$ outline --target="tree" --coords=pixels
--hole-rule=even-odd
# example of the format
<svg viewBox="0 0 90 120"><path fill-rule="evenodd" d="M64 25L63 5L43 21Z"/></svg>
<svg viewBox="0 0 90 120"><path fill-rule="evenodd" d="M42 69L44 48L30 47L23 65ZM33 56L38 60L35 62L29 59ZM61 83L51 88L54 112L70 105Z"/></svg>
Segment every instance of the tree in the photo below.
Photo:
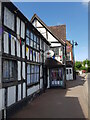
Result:
<svg viewBox="0 0 90 120"><path fill-rule="evenodd" d="M89 67L90 65L90 60L84 60L83 63L84 67L85 65L86 63Z"/></svg>
<svg viewBox="0 0 90 120"><path fill-rule="evenodd" d="M75 66L76 70L80 70L82 66L82 63L78 61L75 63Z"/></svg>

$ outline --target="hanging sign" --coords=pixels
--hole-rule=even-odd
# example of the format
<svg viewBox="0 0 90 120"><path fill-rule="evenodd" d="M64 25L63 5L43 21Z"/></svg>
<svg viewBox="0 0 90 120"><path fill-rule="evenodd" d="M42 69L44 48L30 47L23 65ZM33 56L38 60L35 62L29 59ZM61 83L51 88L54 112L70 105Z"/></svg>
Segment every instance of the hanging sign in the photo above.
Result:
<svg viewBox="0 0 90 120"><path fill-rule="evenodd" d="M45 53L45 57L48 58L56 58L52 56L54 56L54 52L51 50L47 50Z"/></svg>

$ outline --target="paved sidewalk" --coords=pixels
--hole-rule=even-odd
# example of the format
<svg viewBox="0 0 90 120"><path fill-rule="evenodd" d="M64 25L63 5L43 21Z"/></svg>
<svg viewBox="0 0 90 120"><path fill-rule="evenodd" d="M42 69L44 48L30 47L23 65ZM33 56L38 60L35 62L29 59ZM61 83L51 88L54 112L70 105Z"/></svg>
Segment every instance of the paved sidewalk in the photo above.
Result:
<svg viewBox="0 0 90 120"><path fill-rule="evenodd" d="M67 89L50 89L45 92L47 93L44 93L38 97L33 101L30 103L20 111L16 113L16 114L11 117L14 118L87 118L88 114L87 113L87 104L85 100L85 97L83 89L85 89L84 85L86 81L82 77L78 77L77 80L72 81L68 81L67 84Z"/></svg>

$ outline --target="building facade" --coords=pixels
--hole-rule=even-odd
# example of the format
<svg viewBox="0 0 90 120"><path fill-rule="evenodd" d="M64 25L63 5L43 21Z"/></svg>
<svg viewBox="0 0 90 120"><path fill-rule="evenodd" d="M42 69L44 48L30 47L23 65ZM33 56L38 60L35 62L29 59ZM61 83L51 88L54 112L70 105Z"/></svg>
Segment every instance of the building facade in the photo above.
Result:
<svg viewBox="0 0 90 120"><path fill-rule="evenodd" d="M52 51L48 51L44 52L46 53L46 59L45 63L48 70L48 81L47 86L48 88L55 87L65 87L66 85L66 44L65 39L63 40L51 31L49 27L35 14L34 15L31 20L32 23L37 29L47 40L48 41L51 43L50 50Z"/></svg>
<svg viewBox="0 0 90 120"><path fill-rule="evenodd" d="M44 75L43 67L45 63L44 51L49 50L50 46L50 44L46 39L45 37L40 34L40 33L29 21L18 9L13 3L9 2L8 3L0 2L0 116L2 116L4 118L8 116L11 109L13 109L14 106L18 106L24 101L25 101L32 96L32 97L43 89L44 78L43 73Z"/></svg>
<svg viewBox="0 0 90 120"><path fill-rule="evenodd" d="M66 61L66 80L73 80L74 71L74 67L73 56L74 58L73 53L73 46L70 41L66 39L66 25L59 25L55 26L48 26L53 33L57 36L59 37L57 38L59 38L66 42L66 54L67 52Z"/></svg>

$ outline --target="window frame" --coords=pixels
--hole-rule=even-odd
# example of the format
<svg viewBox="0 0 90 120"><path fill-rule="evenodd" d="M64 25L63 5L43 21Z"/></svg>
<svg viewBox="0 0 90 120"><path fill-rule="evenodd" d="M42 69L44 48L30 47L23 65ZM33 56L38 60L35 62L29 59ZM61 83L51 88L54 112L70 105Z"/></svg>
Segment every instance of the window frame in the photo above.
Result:
<svg viewBox="0 0 90 120"><path fill-rule="evenodd" d="M18 72L17 68L18 70L18 65L16 60L3 59L2 66L2 80L4 81L1 81L5 83L10 82L14 82L18 80ZM3 76L4 74L4 65L3 67L4 61L7 61L8 63L8 69L9 77L8 78ZM10 68L11 70L10 63L13 62L14 64L13 69L14 67L14 73L11 73L15 76L14 77L10 77ZM15 68L16 68L16 69L15 70ZM12 70L12 72L13 72L13 71Z"/></svg>
<svg viewBox="0 0 90 120"><path fill-rule="evenodd" d="M28 62L27 67L29 64L30 67L29 66L30 71L31 72L26 74L30 76L30 82L26 84L28 85L26 86L31 86L39 83L40 79L40 75L39 68L40 70L40 65L35 65L37 64L33 65L35 64L30 64ZM33 78L37 78L35 79ZM32 69L32 67L33 67L33 68ZM37 68L38 68L38 69L37 70ZM33 71L32 72L32 70L33 70ZM39 77L37 77L37 76L38 76ZM38 78L38 81L37 79Z"/></svg>

